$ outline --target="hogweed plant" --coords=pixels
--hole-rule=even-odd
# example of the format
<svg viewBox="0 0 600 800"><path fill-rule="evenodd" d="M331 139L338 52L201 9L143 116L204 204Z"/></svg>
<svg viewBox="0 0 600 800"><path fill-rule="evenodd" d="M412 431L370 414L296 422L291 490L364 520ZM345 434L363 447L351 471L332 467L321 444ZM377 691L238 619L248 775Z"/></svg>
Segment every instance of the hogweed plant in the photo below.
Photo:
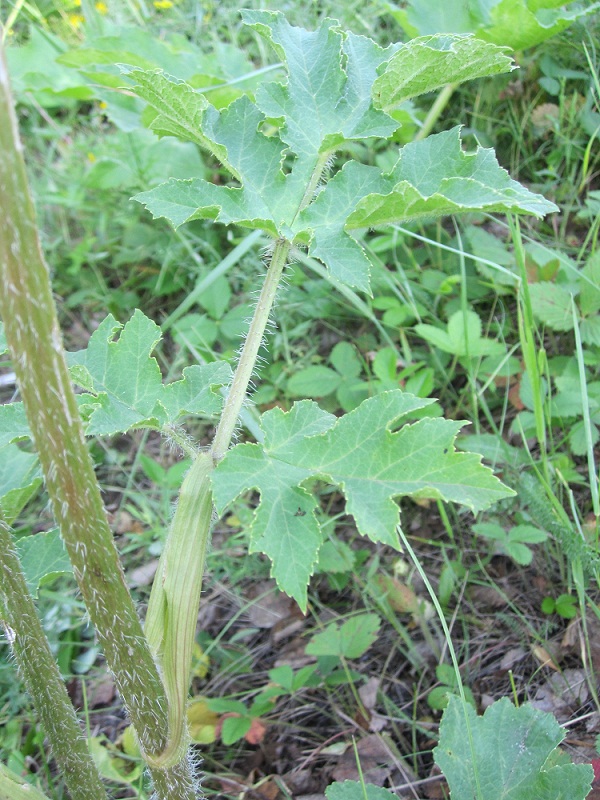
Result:
<svg viewBox="0 0 600 800"><path fill-rule="evenodd" d="M162 335L158 326L139 311L123 326L110 315L97 328L84 351L64 354L47 269L41 254L5 66L0 66L0 118L11 122L0 126L0 194L4 219L0 232L0 310L22 400L0 408L0 443L7 459L25 455L13 443L29 438L33 441L58 528L99 642L137 736L158 800L189 800L203 795L189 753L185 712L204 561L213 519L241 494L254 489L261 495L249 532L249 549L268 555L277 584L306 610L307 587L323 539L311 486L315 478L338 487L361 535L398 548L399 498L406 495L456 502L477 512L511 493L474 454L455 451L454 440L463 423L425 416L431 401L396 390L380 393L338 419L310 401L295 402L288 412L275 408L261 415L262 441L231 446L282 275L297 250L307 250L345 285L369 294L370 261L360 239L369 228L474 210L545 215L555 207L509 178L490 150L463 153L458 128L402 147L389 174L351 159L351 143L391 139L398 126L395 111L403 101L453 82L511 70L511 61L503 48L461 35L428 36L383 48L367 38L344 32L329 18L314 33L290 26L279 12L245 11L242 19L273 47L286 76L218 111L194 88L165 74L121 65L127 90L147 102L151 130L193 142L217 160L231 177L230 186L199 180L172 180L136 197L156 217L165 217L175 226L201 218L263 231L271 239L264 281L233 377L226 362L186 367L180 380L165 385L152 351ZM84 437L126 433L138 427L159 430L195 458L184 482L152 589L144 629L126 585ZM3 492L0 546L2 617L22 678L40 714L60 773L72 798L107 797L41 630L10 536L10 525L40 482L30 467L19 484ZM181 423L189 415L219 419L211 446L204 450L190 441ZM0 778L3 794L14 799L31 796L26 786L3 770Z"/></svg>

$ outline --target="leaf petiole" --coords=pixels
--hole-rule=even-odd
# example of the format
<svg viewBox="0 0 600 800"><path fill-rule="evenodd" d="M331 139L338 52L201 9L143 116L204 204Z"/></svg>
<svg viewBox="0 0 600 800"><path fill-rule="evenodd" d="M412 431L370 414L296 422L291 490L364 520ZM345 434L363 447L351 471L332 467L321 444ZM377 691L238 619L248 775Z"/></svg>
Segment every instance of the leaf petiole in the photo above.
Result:
<svg viewBox="0 0 600 800"><path fill-rule="evenodd" d="M291 245L287 239L278 239L275 243L266 276L244 344L210 451L214 462L218 463L224 456L230 445L246 395L258 354L273 305L279 283L286 264Z"/></svg>

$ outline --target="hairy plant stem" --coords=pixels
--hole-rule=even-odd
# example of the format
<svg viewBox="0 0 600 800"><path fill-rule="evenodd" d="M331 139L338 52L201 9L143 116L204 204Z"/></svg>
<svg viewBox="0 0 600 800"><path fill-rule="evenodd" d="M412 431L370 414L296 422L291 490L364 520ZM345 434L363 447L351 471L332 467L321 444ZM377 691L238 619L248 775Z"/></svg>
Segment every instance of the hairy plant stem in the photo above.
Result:
<svg viewBox="0 0 600 800"><path fill-rule="evenodd" d="M273 305L277 290L290 251L291 243L285 239L279 239L275 243L267 273L246 338L212 445L211 454L216 464L224 457L230 445L246 395L258 354Z"/></svg>
<svg viewBox="0 0 600 800"><path fill-rule="evenodd" d="M106 800L107 795L82 733L75 713L40 621L26 583L18 556L14 548L9 527L0 518L0 614L7 638L17 663L23 682L37 710L45 732L51 744L54 758L63 777L72 800Z"/></svg>
<svg viewBox="0 0 600 800"><path fill-rule="evenodd" d="M55 517L59 525L79 587L106 659L145 753L158 756L167 745L168 708L164 687L146 640L132 599L127 588L118 555L106 517L92 461L86 446L81 422L65 359L48 270L40 249L33 205L30 195L4 58L0 52L0 175L0 193L3 223L0 227L0 309L19 387L35 446L38 453ZM193 795L186 791L178 793L172 789L163 800L189 800Z"/></svg>

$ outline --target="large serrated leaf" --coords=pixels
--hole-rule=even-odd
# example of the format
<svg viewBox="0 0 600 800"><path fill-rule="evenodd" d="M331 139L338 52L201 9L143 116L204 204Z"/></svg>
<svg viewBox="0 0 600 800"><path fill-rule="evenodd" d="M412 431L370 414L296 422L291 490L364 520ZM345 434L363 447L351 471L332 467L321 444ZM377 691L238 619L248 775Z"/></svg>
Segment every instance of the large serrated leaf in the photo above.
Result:
<svg viewBox="0 0 600 800"><path fill-rule="evenodd" d="M295 403L290 412L273 409L263 415L264 445L242 444L230 450L213 474L215 504L220 512L241 493L256 488L261 496L250 530L252 550L266 553L273 562L272 572L280 587L297 599L303 608L306 604L306 586L316 560L321 536L314 510L316 502L302 485L310 478L320 478L339 487L346 497L346 511L354 516L359 531L372 539L397 547L398 508L396 499L402 496L427 497L457 502L477 511L512 493L482 463L479 455L455 452L454 440L463 423L426 417L395 432L398 421L434 402L393 390L364 401L358 408L339 419L322 411L313 401Z"/></svg>
<svg viewBox="0 0 600 800"><path fill-rule="evenodd" d="M373 84L374 102L377 107L388 110L411 98L440 88L449 83L457 83L485 76L507 72L514 68L512 60L507 53L507 48L499 47L468 35L440 34L413 39L401 48L387 63L382 73Z"/></svg>
<svg viewBox="0 0 600 800"><path fill-rule="evenodd" d="M307 584L314 568L322 540L321 531L314 512L317 500L300 485L311 473L284 461L277 456L288 443L292 446L306 436L310 437L325 430L335 423L335 417L323 411L314 403L304 401L294 405L288 415L276 409L262 416L262 426L265 432L265 445L251 444L239 445L225 457L213 475L215 504L220 511L240 494L256 487L262 496L249 531L251 552L263 552L269 556L273 564L272 573L281 588L296 599L302 608L306 607Z"/></svg>
<svg viewBox="0 0 600 800"><path fill-rule="evenodd" d="M335 21L326 18L315 32L290 25L279 11L242 11L243 19L273 46L287 71L285 81L261 85L254 101L244 96L220 112L203 101L191 87L161 74L133 69L130 74L138 81L133 90L151 104L157 115L150 124L159 134L169 133L190 139L218 156L240 185L222 186L203 180L172 180L135 197L156 217L165 217L175 226L200 218L257 229L309 248L310 254L320 259L342 283L369 292L370 260L350 231L361 228L472 210L525 212L541 215L555 208L510 179L487 150L480 150L472 157L462 153L457 134L402 150L395 172L386 176L377 168L349 162L324 187L320 185L329 157L348 142L376 137L389 138L399 125L386 111L407 97L431 90L449 80L458 81L507 70L511 63L501 47L458 36L429 37L414 43L381 48L370 39L341 31Z"/></svg>
<svg viewBox="0 0 600 800"><path fill-rule="evenodd" d="M257 104L266 116L283 120L281 137L301 160L314 159L320 153L335 150L345 141L376 136L386 138L394 132L398 124L383 112L373 108L371 101L371 91L379 66L387 60L398 46L391 46L384 50L369 39L352 34L342 34L334 20L326 19L316 31L312 32L291 26L280 12L258 11L243 11L243 21L256 29L270 41L286 64L288 75L287 84L271 83L262 87L257 94ZM347 62L343 68L342 57Z"/></svg>
<svg viewBox="0 0 600 800"><path fill-rule="evenodd" d="M352 229L385 225L405 221L457 213L476 209L491 212L503 211L526 212L540 217L558 209L554 204L531 192L512 179L504 169L500 167L491 149L479 148L472 154L464 153L460 143L460 129L458 128L430 136L426 140L408 144L401 149L398 162L388 177L389 191L366 196L359 202L356 210L348 217L346 229Z"/></svg>
<svg viewBox="0 0 600 800"><path fill-rule="evenodd" d="M149 127L161 136L170 135L186 139L214 152L217 157L227 166L227 154L225 149L217 147L210 137L204 133L205 114L215 111L202 94L195 91L185 82L164 74L161 70L145 70L123 66L121 70L136 82L132 90L155 109L157 113Z"/></svg>
<svg viewBox="0 0 600 800"><path fill-rule="evenodd" d="M124 327L109 314L91 337L86 350L68 354L73 378L89 393L85 400L86 404L92 407L86 431L90 435L111 435L118 432L125 432L134 427L150 427L161 428L174 422L183 414L209 416L219 412L223 400L213 389L226 384L230 377L230 367L223 362L185 368L181 381L164 385L158 363L150 354L161 337L160 328L140 311L136 311ZM119 330L119 340L113 340Z"/></svg>
<svg viewBox="0 0 600 800"><path fill-rule="evenodd" d="M427 3L422 0L406 0L402 8L391 2L385 4L389 11L410 36L440 33L474 33L477 37L499 45L505 45L517 50L529 48L566 29L574 21L599 9L600 3L593 2L586 5L575 2L565 3L554 0L447 0L437 3Z"/></svg>
<svg viewBox="0 0 600 800"><path fill-rule="evenodd" d="M547 800L583 800L589 791L593 775L591 765L566 764L555 758L557 747L566 735L553 716L540 711L527 704L516 709L506 697L494 703L479 718L470 704L463 704L456 696L450 696L440 727L439 745L434 749L434 759L442 770L449 784L452 798L477 798L481 800L531 800L538 797Z"/></svg>

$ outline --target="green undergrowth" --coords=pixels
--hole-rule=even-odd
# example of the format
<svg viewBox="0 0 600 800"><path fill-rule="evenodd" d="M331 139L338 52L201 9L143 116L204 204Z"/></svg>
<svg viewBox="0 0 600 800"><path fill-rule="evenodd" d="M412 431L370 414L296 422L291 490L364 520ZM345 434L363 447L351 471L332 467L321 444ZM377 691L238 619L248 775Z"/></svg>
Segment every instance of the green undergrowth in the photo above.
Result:
<svg viewBox="0 0 600 800"><path fill-rule="evenodd" d="M528 701L535 701L573 732L575 761L591 761L597 729L578 721L596 713L599 548L598 445L600 425L600 255L598 251L600 95L597 14L517 54L520 71L467 83L456 89L434 124L438 134L460 125L463 148L494 147L500 163L513 177L558 205L561 211L543 221L515 220L478 213L369 231L360 239L371 265L370 284L345 285L303 250L296 254L278 299L272 332L261 349L253 400L243 411L243 424L255 442L271 435L257 413L266 413L274 426L299 398L312 400L313 422L340 430L339 418L399 387L418 398L411 416L468 421L457 442L460 451L479 453L514 493L478 515L428 498L402 500L403 530L425 573L425 580L408 552L360 537L338 488L324 482L321 466L308 465L314 508L299 495L298 520L314 514L323 535L302 616L297 605L278 591L264 555L246 552L248 537L257 537L257 486L217 490L219 508L229 508L215 530L204 590L211 611L201 610L194 652L189 726L203 758L207 796L234 797L249 789L271 798L320 793L333 781L354 783L328 789L327 800L384 799L384 787L434 782L434 759L448 779L453 798L477 796L478 775L452 773L451 727L466 713L480 727L485 759L494 746L485 736L495 713L508 715L493 725L527 726ZM218 109L255 90L281 69L259 34L240 25L236 8L213 2L82 6L49 4L23 5L7 38L9 59L41 231L68 350L81 350L109 312L115 326L129 324L135 307L163 328L155 354L166 383L178 380L186 367L233 360L250 318L267 237L246 227L220 227L200 218L175 229L129 198L174 178L194 178L222 186L229 178L215 158L173 137L158 138L147 128L151 114L138 98L114 91L124 80L108 58L134 50L142 68L160 67L179 79L190 79ZM140 609L144 609L189 453L181 457L181 439L167 441L148 431L117 437L100 425L90 445L115 537ZM115 692L106 689L106 670L68 568L59 559L37 592L43 624L114 797L149 797L136 745ZM0 677L0 760L57 800L64 792L3 644ZM341 18L342 26L382 44L413 36L391 4L288 4L289 20L310 28L322 17ZM550 722L532 793L569 781L560 732ZM18 545L54 527L38 475L17 531ZM394 113L404 124L394 135L398 146L415 140L437 94L405 101ZM387 144L350 142L343 154L385 171L394 165ZM28 444L5 447L1 479L34 469ZM208 447L214 430L205 422L191 421L188 433ZM429 583L449 628L458 671L454 668L443 626L427 588ZM586 689L547 689L552 673ZM263 494L284 469L278 461L258 487ZM512 707L474 717L500 697L513 701ZM15 398L9 379L1 390L4 403Z"/></svg>

